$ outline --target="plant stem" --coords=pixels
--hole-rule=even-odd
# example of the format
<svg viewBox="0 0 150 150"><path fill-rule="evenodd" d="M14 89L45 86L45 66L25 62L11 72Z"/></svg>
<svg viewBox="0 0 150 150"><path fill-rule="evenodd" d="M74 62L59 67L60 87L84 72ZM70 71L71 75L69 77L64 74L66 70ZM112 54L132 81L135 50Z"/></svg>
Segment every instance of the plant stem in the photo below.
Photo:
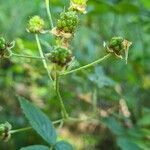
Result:
<svg viewBox="0 0 150 150"><path fill-rule="evenodd" d="M39 38L37 34L35 34L35 36L38 48L39 52L41 57L44 58L44 56L41 46ZM50 80L53 81L51 77L49 69L45 59L42 59L43 65L46 70Z"/></svg>
<svg viewBox="0 0 150 150"><path fill-rule="evenodd" d="M17 132L22 132L32 129L32 127L28 127L24 128L13 130L10 131L10 134L19 133Z"/></svg>
<svg viewBox="0 0 150 150"><path fill-rule="evenodd" d="M52 19L52 17L49 5L49 0L45 0L46 9L50 22L51 28L53 28L54 27Z"/></svg>
<svg viewBox="0 0 150 150"><path fill-rule="evenodd" d="M65 72L59 75L61 75L61 76L70 74L75 72L80 71L84 69L88 68L97 64L107 59L112 55L110 54L108 54L103 57L93 62L86 65L73 70L66 72Z"/></svg>
<svg viewBox="0 0 150 150"><path fill-rule="evenodd" d="M56 88L56 93L58 97L59 100L62 113L64 119L67 119L68 117L68 115L65 107L61 96L60 94L59 87L59 76L56 72L56 80L55 78L56 82L55 87L56 85L55 90Z"/></svg>
<svg viewBox="0 0 150 150"><path fill-rule="evenodd" d="M13 130L10 131L10 134L18 133L19 132L23 132L29 130L33 129L31 128L33 127L26 127L24 128ZM64 120L62 119L58 120L52 122L53 124L54 125L62 122Z"/></svg>
<svg viewBox="0 0 150 150"><path fill-rule="evenodd" d="M47 59L44 57L32 56L28 55L24 55L13 53L12 52L12 56L19 57L27 58L34 59Z"/></svg>
<svg viewBox="0 0 150 150"><path fill-rule="evenodd" d="M52 122L53 124L54 125L62 122L64 120L62 119L58 120Z"/></svg>

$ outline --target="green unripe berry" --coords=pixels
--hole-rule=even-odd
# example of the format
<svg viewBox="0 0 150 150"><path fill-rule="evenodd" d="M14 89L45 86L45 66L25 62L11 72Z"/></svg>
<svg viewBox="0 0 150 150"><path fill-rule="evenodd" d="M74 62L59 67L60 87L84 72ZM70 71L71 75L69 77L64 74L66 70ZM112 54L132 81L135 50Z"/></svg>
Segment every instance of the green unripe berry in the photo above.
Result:
<svg viewBox="0 0 150 150"><path fill-rule="evenodd" d="M0 50L5 49L5 46L6 42L4 38L2 37L0 37Z"/></svg>
<svg viewBox="0 0 150 150"><path fill-rule="evenodd" d="M11 50L14 46L15 44L15 42L14 41L10 42L6 42L6 40L2 37L0 37L0 58L6 58L10 57L12 53Z"/></svg>
<svg viewBox="0 0 150 150"><path fill-rule="evenodd" d="M33 17L29 20L27 30L31 33L38 33L42 32L45 26L44 20L38 16L35 16Z"/></svg>
<svg viewBox="0 0 150 150"><path fill-rule="evenodd" d="M0 139L5 140L3 141L8 141L10 139L11 135L10 131L12 127L11 124L10 124L7 122L3 124L0 124Z"/></svg>
<svg viewBox="0 0 150 150"><path fill-rule="evenodd" d="M49 60L53 63L58 65L59 66L63 67L67 65L72 59L72 54L70 50L66 48L62 47L55 47L47 56L48 60Z"/></svg>
<svg viewBox="0 0 150 150"><path fill-rule="evenodd" d="M79 20L79 19L75 11L66 11L68 12L63 12L60 14L60 18L57 22L57 29L61 31L63 31L67 33L73 33L75 30L78 24Z"/></svg>
<svg viewBox="0 0 150 150"><path fill-rule="evenodd" d="M124 39L121 37L113 37L110 42L108 46L109 48L116 52L122 51L124 46L123 47L123 43Z"/></svg>

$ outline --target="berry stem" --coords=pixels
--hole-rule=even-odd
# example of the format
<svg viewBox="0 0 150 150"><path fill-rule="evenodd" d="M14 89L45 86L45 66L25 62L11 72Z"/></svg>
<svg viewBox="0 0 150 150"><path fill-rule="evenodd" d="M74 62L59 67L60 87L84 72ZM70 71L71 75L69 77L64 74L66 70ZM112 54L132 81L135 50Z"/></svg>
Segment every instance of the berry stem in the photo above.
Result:
<svg viewBox="0 0 150 150"><path fill-rule="evenodd" d="M32 56L28 55L24 55L13 53L12 52L12 56L19 57L27 58L36 59L47 59L44 57Z"/></svg>
<svg viewBox="0 0 150 150"><path fill-rule="evenodd" d="M52 19L52 17L49 5L49 0L45 0L46 9L50 22L51 28L53 28L54 27Z"/></svg>
<svg viewBox="0 0 150 150"><path fill-rule="evenodd" d="M35 34L35 36L38 48L39 52L41 57L44 58L44 56L41 46L38 34ZM46 70L50 80L53 81L51 77L50 72L48 68L48 66L45 59L42 59L43 65Z"/></svg>
<svg viewBox="0 0 150 150"><path fill-rule="evenodd" d="M24 128L13 130L10 131L10 134L18 133L19 132L23 132L29 130L33 129L31 128L33 127L26 127ZM53 124L53 125L61 123L63 120L64 119L60 119L52 122Z"/></svg>
<svg viewBox="0 0 150 150"><path fill-rule="evenodd" d="M56 73L56 77L55 81L56 79L55 83L56 81L55 87L56 85L55 90L56 88L56 93L58 97L60 104L61 109L63 118L66 119L68 119L68 115L64 104L62 98L60 94L59 85L59 74Z"/></svg>
<svg viewBox="0 0 150 150"><path fill-rule="evenodd" d="M25 132L23 131L31 130L33 128L31 127L28 127L19 129L13 130L11 130L10 133L12 134L20 132Z"/></svg>
<svg viewBox="0 0 150 150"><path fill-rule="evenodd" d="M86 65L73 70L66 72L65 72L59 75L61 75L61 76L70 74L76 72L80 71L84 69L86 69L99 63L107 59L112 55L110 54L108 54L103 57L93 62Z"/></svg>

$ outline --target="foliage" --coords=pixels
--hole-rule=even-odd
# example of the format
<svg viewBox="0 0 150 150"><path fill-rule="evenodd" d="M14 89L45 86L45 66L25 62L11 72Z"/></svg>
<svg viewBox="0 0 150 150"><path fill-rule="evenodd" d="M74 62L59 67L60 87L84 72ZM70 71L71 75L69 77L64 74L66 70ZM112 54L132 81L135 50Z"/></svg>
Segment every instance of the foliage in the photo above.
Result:
<svg viewBox="0 0 150 150"><path fill-rule="evenodd" d="M60 77L60 91L69 116L81 118L79 122L72 118L69 118L73 120L64 123L63 128L59 129L59 125L55 124L58 134L57 141L67 141L74 144L77 150L87 149L92 150L107 149L116 150L120 149L127 150L134 150L139 149L148 150L150 146L149 141L150 129L149 131L150 123L149 119L150 113L149 91L150 87L149 62L150 54L149 50L150 46L149 42L150 24L149 15L150 17L150 4L149 0L91 0L87 6L77 7L77 5L72 5L69 10L78 10L82 15L79 15L80 21L72 41L67 42L62 46L70 45L73 54L77 60L70 64L70 67L66 67L67 71L89 63L102 57L106 52L106 48L103 47L103 42L105 42L107 47L108 42L112 37L117 36L129 39L133 44L129 52L128 64L126 65L124 61L113 57L96 66L65 76L64 78ZM51 121L61 118L60 108L60 104L56 95L55 91L49 81L46 70L44 70L41 59L32 59L13 56L11 59L0 59L0 117L1 123L8 122L12 124L12 129L24 127L28 126L28 123L22 114L17 99L18 95L25 97L33 102L34 105L29 103L30 106L39 110L35 105L42 109ZM45 9L45 2L38 0L33 1L29 0L24 1L20 0L1 0L0 5L0 36L4 36L7 43L15 40L16 44L12 51L14 53L18 53L29 56L39 56L34 36L27 33L26 29L28 21L32 16L39 14L45 23L45 33L49 28L49 21ZM7 143L0 142L0 146L2 150L9 149L14 150L28 146L28 149L38 148L47 150L50 146L30 129L28 132L15 133ZM57 25L59 14L68 8L69 2L66 0L62 1L50 0L50 6L54 25ZM50 32L40 35L40 40L44 53L49 53L54 49L53 45L61 43L58 39L57 42ZM52 67L49 63L48 67L50 71ZM30 121L31 125L34 122ZM65 142L60 142L61 145ZM45 132L39 132L42 134ZM30 145L36 145L31 147ZM83 15L86 12L87 14Z"/></svg>

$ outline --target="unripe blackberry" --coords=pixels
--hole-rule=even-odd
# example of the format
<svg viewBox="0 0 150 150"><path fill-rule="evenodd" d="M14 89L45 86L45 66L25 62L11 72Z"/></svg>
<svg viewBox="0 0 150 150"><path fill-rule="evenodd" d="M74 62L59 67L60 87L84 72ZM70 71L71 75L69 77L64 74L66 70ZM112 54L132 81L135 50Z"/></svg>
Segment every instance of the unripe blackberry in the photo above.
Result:
<svg viewBox="0 0 150 150"><path fill-rule="evenodd" d="M0 139L6 141L8 141L10 139L11 135L10 131L12 127L11 124L10 124L7 122L3 124L0 124Z"/></svg>
<svg viewBox="0 0 150 150"><path fill-rule="evenodd" d="M67 65L72 59L72 54L70 50L66 48L62 47L56 47L48 54L47 55L48 60L49 60L53 63L58 65L59 66L63 67Z"/></svg>
<svg viewBox="0 0 150 150"><path fill-rule="evenodd" d="M124 39L121 37L113 37L109 43L108 45L109 49L111 49L116 53L118 53L124 49L123 43Z"/></svg>
<svg viewBox="0 0 150 150"><path fill-rule="evenodd" d="M31 18L28 23L27 31L31 33L35 33L33 34L37 33L41 33L43 30L45 26L44 20L38 16L35 16Z"/></svg>
<svg viewBox="0 0 150 150"><path fill-rule="evenodd" d="M121 37L113 37L108 44L104 43L106 45L104 45L109 53L114 53L117 57L122 58L123 58L122 56L122 52L126 53L125 54L125 59L127 64L128 54L128 52L129 48L132 44L133 43Z"/></svg>
<svg viewBox="0 0 150 150"><path fill-rule="evenodd" d="M75 11L68 11L66 12L62 12L60 15L60 17L58 21L57 22L57 30L64 31L66 33L73 33L75 30L78 24L79 20L79 19Z"/></svg>
<svg viewBox="0 0 150 150"><path fill-rule="evenodd" d="M12 53L11 50L14 46L15 42L14 41L12 42L6 42L6 40L2 37L0 37L0 58L6 58L10 57Z"/></svg>
<svg viewBox="0 0 150 150"><path fill-rule="evenodd" d="M6 42L4 38L2 37L0 37L0 51L4 49L5 49L6 45L5 47Z"/></svg>

